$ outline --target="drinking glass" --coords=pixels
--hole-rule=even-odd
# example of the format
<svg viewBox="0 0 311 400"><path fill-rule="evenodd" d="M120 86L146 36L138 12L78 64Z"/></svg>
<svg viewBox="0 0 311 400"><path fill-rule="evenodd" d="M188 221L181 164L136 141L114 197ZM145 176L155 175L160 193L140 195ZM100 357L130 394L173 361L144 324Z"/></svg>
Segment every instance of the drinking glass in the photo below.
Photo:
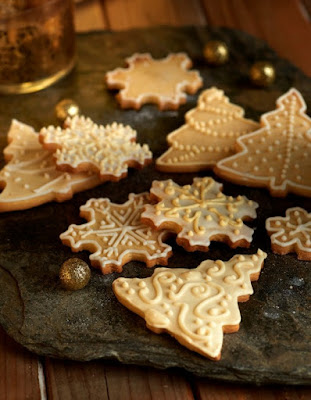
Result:
<svg viewBox="0 0 311 400"><path fill-rule="evenodd" d="M45 88L65 76L73 68L75 61L75 34L73 18L73 0L2 0L0 7L0 93L25 93L37 91Z"/></svg>

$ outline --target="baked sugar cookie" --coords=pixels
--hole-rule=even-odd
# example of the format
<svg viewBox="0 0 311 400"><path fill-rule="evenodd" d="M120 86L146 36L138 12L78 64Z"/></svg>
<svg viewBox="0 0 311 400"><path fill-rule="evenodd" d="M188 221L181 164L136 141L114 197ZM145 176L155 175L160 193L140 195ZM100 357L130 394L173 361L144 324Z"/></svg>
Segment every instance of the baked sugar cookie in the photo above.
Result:
<svg viewBox="0 0 311 400"><path fill-rule="evenodd" d="M288 193L292 193L311 198L311 120L306 113L306 105L302 96L297 90L292 88L277 100L277 110L262 115L261 120L262 128L252 133L238 138L236 148L237 154L218 162L215 168L216 174L229 181L244 185L268 188L272 196L285 197Z"/></svg>
<svg viewBox="0 0 311 400"><path fill-rule="evenodd" d="M139 315L146 320L146 326L155 333L167 332L177 339L184 346L214 360L220 359L223 342L223 333L230 333L238 331L241 318L238 302L246 301L253 292L251 281L257 280L267 254L259 250L255 255L236 255L230 260L226 262L219 260L215 261L209 260L203 261L196 269L176 268L172 269L164 268L157 268L151 277L140 279L136 278L132 279L118 278L113 283L113 289L116 296L123 305Z"/></svg>
<svg viewBox="0 0 311 400"><path fill-rule="evenodd" d="M129 108L140 109L143 104L148 103L153 103L157 104L160 110L176 110L182 104L186 102L186 96L184 92L194 94L202 86L203 82L198 71L188 71L192 66L192 62L188 56L184 53L169 54L166 58L157 60L153 59L151 55L147 53L145 54L135 54L126 59L127 68L119 68L106 74L106 82L109 89L121 89L116 97L122 108Z"/></svg>
<svg viewBox="0 0 311 400"><path fill-rule="evenodd" d="M254 230L244 224L242 220L256 218L257 203L242 196L235 197L223 195L221 185L208 176L204 178L195 178L192 185L180 186L171 180L153 182L150 192L152 201L158 203L153 205L147 204L142 215L142 221L157 230L166 229L175 232L177 236L176 241L188 251L207 251L211 241L218 241L227 243L231 248L242 247L249 247Z"/></svg>
<svg viewBox="0 0 311 400"><path fill-rule="evenodd" d="M273 252L281 255L293 252L297 252L298 259L305 260L311 260L311 213L309 213L305 210L299 207L294 207L286 210L286 217L282 217L278 216L269 218L266 221L266 229L271 238L271 247Z"/></svg>
<svg viewBox="0 0 311 400"><path fill-rule="evenodd" d="M258 129L259 125L257 122L243 118L244 110L240 107L229 102L223 91L214 87L203 91L199 97L197 107L186 113L185 118L185 124L167 136L167 140L170 147L167 151L156 160L156 168L161 171L168 172L196 172L201 170L210 169L214 167L218 161L235 153L235 144L238 137Z"/></svg>
<svg viewBox="0 0 311 400"><path fill-rule="evenodd" d="M137 132L130 127L115 123L104 126L95 124L90 118L86 118L82 116L76 116L66 120L64 129L57 127L51 126L41 129L40 134L40 140L44 147L51 151L55 151L54 155L58 169L73 172L81 172L88 171L97 172L100 177L101 181L111 180L117 181L126 176L128 172L128 167L137 168L141 168L151 162L152 156L148 146L135 143Z"/></svg>
<svg viewBox="0 0 311 400"><path fill-rule="evenodd" d="M163 242L168 236L169 232L156 232L140 221L141 213L143 208L149 201L149 193L143 193L141 194L130 194L127 202L123 204L119 204L111 203L109 199L89 199L87 203L80 208L80 216L89 221L85 224L79 225L70 225L69 229L60 235L60 238L64 244L70 246L74 252L85 250L91 251L90 259L92 266L100 268L103 274L107 274L116 271L121 273L123 265L133 260L145 262L149 268L157 264L163 265L167 265L168 258L172 253L171 247Z"/></svg>
<svg viewBox="0 0 311 400"><path fill-rule="evenodd" d="M8 134L9 145L4 150L4 155L7 163L0 172L0 187L3 189L0 195L0 212L26 209L34 207L54 200L60 202L71 198L74 193L92 188L100 184L100 180L96 174L83 172L83 173L74 174L58 171L55 164L52 154L48 151L43 149L39 141L39 136L32 127L13 119Z"/></svg>

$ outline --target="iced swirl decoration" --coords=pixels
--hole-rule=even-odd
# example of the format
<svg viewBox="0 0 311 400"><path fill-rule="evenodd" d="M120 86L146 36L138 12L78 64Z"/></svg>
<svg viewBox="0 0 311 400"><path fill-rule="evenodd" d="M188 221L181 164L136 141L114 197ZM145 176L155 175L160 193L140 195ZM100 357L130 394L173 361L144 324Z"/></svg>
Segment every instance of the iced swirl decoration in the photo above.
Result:
<svg viewBox="0 0 311 400"><path fill-rule="evenodd" d="M189 185L182 187L173 186L171 182L165 189L165 193L169 195L177 195L171 202L174 207L167 207L162 203L159 204L159 209L163 212L166 217L172 218L177 217L182 215L183 219L187 222L193 223L195 233L204 229L204 227L199 225L199 220L203 209L207 210L212 213L217 217L219 222L222 221L223 224L235 227L241 227L243 223L241 219L234 220L223 214L219 209L220 206L226 207L228 204L228 198L223 193L219 192L215 198L206 198L214 185L215 182L210 179L207 185L196 185L195 190ZM228 211L232 214L236 213L239 207L245 203L245 199L239 195L236 199L232 198ZM188 200L188 204L182 205L180 204L180 200Z"/></svg>
<svg viewBox="0 0 311 400"><path fill-rule="evenodd" d="M242 222L248 217L255 218L256 214L257 203L242 196L233 197L227 196L221 192L223 186L209 177L195 178L192 185L180 186L171 180L161 181L154 181L152 185L151 192L153 198L159 202L154 205L146 205L145 210L142 215L144 222L151 223L160 229L163 225L167 230L167 227L177 233L177 243L184 246L188 251L190 247L200 246L207 247L212 239L224 241L227 236L233 244L239 242L239 245L246 246L252 239L253 230Z"/></svg>
<svg viewBox="0 0 311 400"><path fill-rule="evenodd" d="M148 327L158 333L165 331L170 333L185 346L213 359L219 359L223 338L223 332L232 332L238 330L241 317L238 306L239 297L246 297L253 292L251 281L258 278L261 267L266 254L259 250L257 254L251 255L237 255L227 262L207 260L203 262L195 269L172 269L162 268L156 269L151 277L143 279L134 279L118 278L113 284L114 291L118 299L127 307L145 318Z"/></svg>

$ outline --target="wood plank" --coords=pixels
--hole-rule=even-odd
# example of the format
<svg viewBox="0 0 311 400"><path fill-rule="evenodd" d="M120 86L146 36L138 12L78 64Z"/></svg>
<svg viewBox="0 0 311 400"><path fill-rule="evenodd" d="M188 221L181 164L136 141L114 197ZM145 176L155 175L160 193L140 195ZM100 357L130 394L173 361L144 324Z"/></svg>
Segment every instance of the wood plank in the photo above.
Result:
<svg viewBox="0 0 311 400"><path fill-rule="evenodd" d="M105 377L105 368L104 364L97 362L82 363L63 360L65 361L46 358L45 362L45 366L47 386L47 391L48 399L59 400L94 399L94 400L101 399L103 400L108 399L106 382Z"/></svg>
<svg viewBox="0 0 311 400"><path fill-rule="evenodd" d="M307 387L273 386L269 386L259 387L247 385L238 385L222 383L214 383L201 379L197 379L194 385L194 389L197 400L275 400L286 399L294 400L311 399L311 388Z"/></svg>
<svg viewBox="0 0 311 400"><path fill-rule="evenodd" d="M38 375L38 358L12 340L0 327L0 400L20 400L24 399L39 400L41 399Z"/></svg>
<svg viewBox="0 0 311 400"><path fill-rule="evenodd" d="M92 1L82 2L75 5L75 21L76 31L83 32L92 30L96 30L107 29L107 22L105 18L105 15L101 6L100 0L90 0Z"/></svg>
<svg viewBox="0 0 311 400"><path fill-rule="evenodd" d="M106 375L109 397L110 400L160 400L194 400L190 384L183 375L172 371L161 371L151 368L146 368L131 366L110 365L106 371Z"/></svg>
<svg viewBox="0 0 311 400"><path fill-rule="evenodd" d="M149 400L153 399L170 400L194 400L190 384L185 380L183 376L173 372L166 372L160 371L150 368L143 368L134 366L118 365L102 361L94 361L85 363L48 359L47 357L45 365L46 366L47 388L48 398L55 400L71 400L82 399L103 400L107 399L112 400Z"/></svg>
<svg viewBox="0 0 311 400"><path fill-rule="evenodd" d="M307 15L305 4L298 0L263 0L259 1L255 0L219 0L215 1L209 0L202 0L205 10L208 23L217 26L223 26L240 29L263 39L267 41L271 47L275 49L281 57L285 57L301 68L305 73L311 76L311 53L304 50L305 43L311 42L311 25Z"/></svg>
<svg viewBox="0 0 311 400"><path fill-rule="evenodd" d="M151 3L144 0L103 0L103 5L110 29L117 30L129 29L135 27L144 27L165 24L176 26L190 24L201 25L206 23L205 17L200 0L158 0Z"/></svg>

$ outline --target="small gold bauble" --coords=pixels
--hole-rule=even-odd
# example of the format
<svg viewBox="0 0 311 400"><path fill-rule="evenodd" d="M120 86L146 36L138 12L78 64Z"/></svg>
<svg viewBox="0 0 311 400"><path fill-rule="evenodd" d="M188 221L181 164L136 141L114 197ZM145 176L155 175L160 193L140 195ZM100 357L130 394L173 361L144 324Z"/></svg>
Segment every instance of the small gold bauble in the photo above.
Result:
<svg viewBox="0 0 311 400"><path fill-rule="evenodd" d="M83 288L87 285L89 281L91 276L91 272L89 267L87 263L82 260L78 258L70 258L63 263L60 270L59 275L62 286L67 290L78 290Z"/></svg>
<svg viewBox="0 0 311 400"><path fill-rule="evenodd" d="M64 121L67 117L71 117L71 118L79 114L80 110L78 104L74 101L70 99L64 99L57 103L55 107L55 112L56 116L59 120Z"/></svg>
<svg viewBox="0 0 311 400"><path fill-rule="evenodd" d="M225 42L219 41L213 40L215 41L209 41L205 46L203 51L205 59L206 59L209 64L216 65L221 65L227 62L227 61L229 57L229 51L227 46Z"/></svg>
<svg viewBox="0 0 311 400"><path fill-rule="evenodd" d="M269 62L265 61L258 61L253 64L250 70L250 78L253 84L257 86L264 87L266 87L270 85L274 82L275 78L275 69L273 65Z"/></svg>

